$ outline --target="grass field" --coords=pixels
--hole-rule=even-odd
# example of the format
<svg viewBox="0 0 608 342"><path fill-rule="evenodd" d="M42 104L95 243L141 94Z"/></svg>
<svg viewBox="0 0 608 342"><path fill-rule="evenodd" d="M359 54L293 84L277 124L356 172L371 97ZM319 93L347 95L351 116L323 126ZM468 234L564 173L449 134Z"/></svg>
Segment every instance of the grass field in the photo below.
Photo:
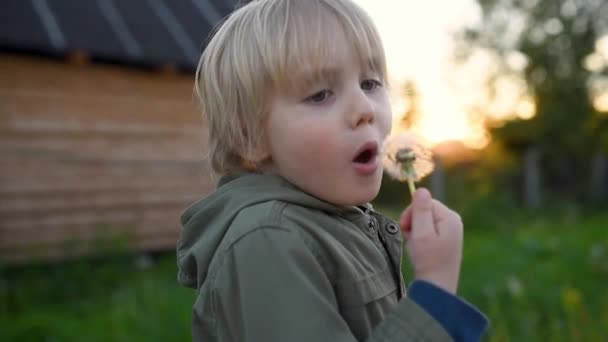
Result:
<svg viewBox="0 0 608 342"><path fill-rule="evenodd" d="M487 217L470 218L465 240L465 248L460 287L460 294L485 312L493 322L486 339L490 341L608 341L608 213L573 214L565 209L540 215L523 215L499 222ZM193 292L177 286L174 255L169 254L156 257L118 257L101 260L81 260L67 264L12 269L4 268L0 280L0 341L190 341L189 324ZM493 227L481 226L494 221ZM406 280L410 273L405 268Z"/></svg>

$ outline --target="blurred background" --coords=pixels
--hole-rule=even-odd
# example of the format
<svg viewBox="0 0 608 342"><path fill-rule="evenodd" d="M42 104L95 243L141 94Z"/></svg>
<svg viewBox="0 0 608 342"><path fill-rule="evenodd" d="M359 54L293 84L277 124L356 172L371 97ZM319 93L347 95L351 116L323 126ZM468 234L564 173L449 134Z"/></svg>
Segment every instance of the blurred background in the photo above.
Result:
<svg viewBox="0 0 608 342"><path fill-rule="evenodd" d="M176 285L175 247L181 210L212 191L215 181L204 158L206 134L193 97L193 73L204 42L214 25L233 10L238 0L4 0L0 2L0 304L0 341L122 341L188 341L193 292ZM354 0L369 12L380 29L388 55L395 132L415 132L425 146L434 152L435 171L420 183L463 216L466 231L460 294L488 314L492 322L487 341L606 341L608 332L608 0L428 0ZM407 186L386 177L374 206L395 218L409 201ZM405 280L412 280L405 262Z"/></svg>

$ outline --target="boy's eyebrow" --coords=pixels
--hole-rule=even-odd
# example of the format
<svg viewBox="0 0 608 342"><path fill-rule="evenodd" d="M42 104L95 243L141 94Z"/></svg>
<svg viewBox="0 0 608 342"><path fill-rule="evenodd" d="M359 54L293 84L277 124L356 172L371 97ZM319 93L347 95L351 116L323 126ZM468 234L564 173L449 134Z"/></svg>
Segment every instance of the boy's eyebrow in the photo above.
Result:
<svg viewBox="0 0 608 342"><path fill-rule="evenodd" d="M306 91L313 87L317 86L321 82L327 82L331 84L335 84L340 77L342 73L341 68L337 67L325 67L317 70L306 70L297 72L293 75L290 87L292 91Z"/></svg>
<svg viewBox="0 0 608 342"><path fill-rule="evenodd" d="M308 83L312 83L323 80L324 81L333 81L339 78L342 72L341 68L337 67L325 67L318 70L312 71L306 71L300 74L300 79Z"/></svg>
<svg viewBox="0 0 608 342"><path fill-rule="evenodd" d="M336 83L344 71L342 67L334 65L330 65L317 69L307 69L297 72L293 75L291 87L294 90L304 90L316 86L317 83L322 82L328 82L331 84ZM378 65L379 60L374 57L366 59L364 66L363 74L371 73L375 73L379 72L378 68L379 64Z"/></svg>

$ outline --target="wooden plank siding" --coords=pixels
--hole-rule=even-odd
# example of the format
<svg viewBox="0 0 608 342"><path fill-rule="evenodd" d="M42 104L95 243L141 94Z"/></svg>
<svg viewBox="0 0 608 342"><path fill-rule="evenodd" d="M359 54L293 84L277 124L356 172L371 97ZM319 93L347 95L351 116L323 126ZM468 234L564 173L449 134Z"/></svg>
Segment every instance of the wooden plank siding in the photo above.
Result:
<svg viewBox="0 0 608 342"><path fill-rule="evenodd" d="M0 152L0 262L19 262L40 259L61 258L93 252L100 241L118 239L134 249L174 249L179 230L179 216L185 207L210 191L213 187L208 166L203 160L204 131L193 99L192 76L172 75L91 64L79 66L58 61L19 56L0 55Z"/></svg>

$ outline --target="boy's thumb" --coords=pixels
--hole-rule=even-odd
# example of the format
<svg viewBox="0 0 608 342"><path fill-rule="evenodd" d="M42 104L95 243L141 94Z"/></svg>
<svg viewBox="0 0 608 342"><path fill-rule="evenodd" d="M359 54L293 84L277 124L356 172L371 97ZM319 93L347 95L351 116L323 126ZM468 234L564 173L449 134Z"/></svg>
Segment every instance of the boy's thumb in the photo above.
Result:
<svg viewBox="0 0 608 342"><path fill-rule="evenodd" d="M433 201L430 193L427 189L421 188L414 193L412 207L412 230L411 234L412 238L430 235L435 233L433 214L432 205L433 207Z"/></svg>

